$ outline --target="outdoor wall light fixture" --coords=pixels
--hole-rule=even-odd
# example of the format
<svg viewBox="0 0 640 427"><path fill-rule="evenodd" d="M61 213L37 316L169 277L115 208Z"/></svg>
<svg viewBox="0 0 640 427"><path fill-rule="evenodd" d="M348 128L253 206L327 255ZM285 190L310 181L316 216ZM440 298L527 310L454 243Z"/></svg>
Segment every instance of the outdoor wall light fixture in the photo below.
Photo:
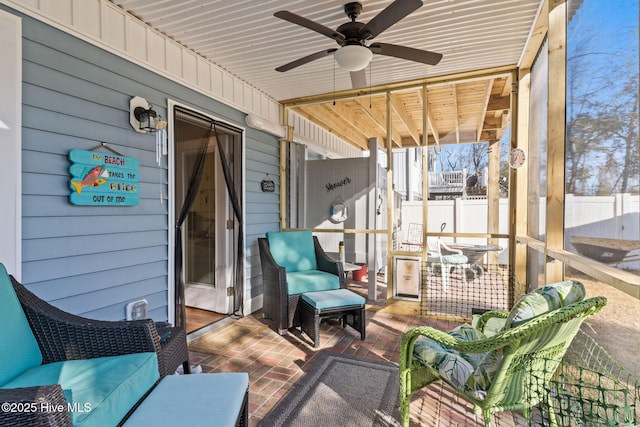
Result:
<svg viewBox="0 0 640 427"><path fill-rule="evenodd" d="M337 50L334 54L335 59L339 66L344 69L350 71L358 71L364 69L371 61L373 54L371 50L368 47L360 45L345 45Z"/></svg>
<svg viewBox="0 0 640 427"><path fill-rule="evenodd" d="M130 123L132 127L136 132L145 133L153 133L163 126L166 126L166 122L163 122L158 114L152 109L152 105L150 104L143 98L137 96L130 99Z"/></svg>
<svg viewBox="0 0 640 427"><path fill-rule="evenodd" d="M151 104L141 97L136 96L130 99L130 125L136 132L143 133L155 133L156 137L156 160L159 166L162 162L162 156L167 154L168 150L167 143L167 122L161 119L161 116L154 111Z"/></svg>
<svg viewBox="0 0 640 427"><path fill-rule="evenodd" d="M139 122L139 126L141 130L152 132L156 131L155 125L156 125L157 114L154 110L150 108L146 110L142 107L136 107L134 111L134 115Z"/></svg>
<svg viewBox="0 0 640 427"><path fill-rule="evenodd" d="M156 122L158 118L157 113L153 110L151 105L143 98L136 96L131 99L130 104L130 123L132 127L136 132L145 133L151 132L152 133L156 131Z"/></svg>

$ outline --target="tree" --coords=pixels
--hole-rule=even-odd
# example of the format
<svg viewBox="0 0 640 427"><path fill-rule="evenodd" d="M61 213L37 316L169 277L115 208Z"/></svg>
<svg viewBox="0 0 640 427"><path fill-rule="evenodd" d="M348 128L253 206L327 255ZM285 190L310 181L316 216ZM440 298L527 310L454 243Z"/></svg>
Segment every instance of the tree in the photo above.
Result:
<svg viewBox="0 0 640 427"><path fill-rule="evenodd" d="M566 174L566 192L576 194L609 194L613 192L639 192L640 171L638 119L638 0L620 0L615 10L611 10L609 4L603 1L583 1L570 20L567 35L567 115ZM605 7L609 16L605 22L601 18Z"/></svg>

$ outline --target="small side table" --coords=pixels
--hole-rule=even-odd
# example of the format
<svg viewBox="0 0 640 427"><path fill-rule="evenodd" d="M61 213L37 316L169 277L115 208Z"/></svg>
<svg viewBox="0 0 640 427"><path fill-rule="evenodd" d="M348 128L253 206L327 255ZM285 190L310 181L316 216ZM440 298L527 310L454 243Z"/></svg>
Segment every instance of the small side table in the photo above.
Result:
<svg viewBox="0 0 640 427"><path fill-rule="evenodd" d="M160 322L156 324L158 332L161 338L161 354L164 364L163 371L160 376L172 375L182 363L185 375L191 373L185 330L181 327L168 326L164 323Z"/></svg>

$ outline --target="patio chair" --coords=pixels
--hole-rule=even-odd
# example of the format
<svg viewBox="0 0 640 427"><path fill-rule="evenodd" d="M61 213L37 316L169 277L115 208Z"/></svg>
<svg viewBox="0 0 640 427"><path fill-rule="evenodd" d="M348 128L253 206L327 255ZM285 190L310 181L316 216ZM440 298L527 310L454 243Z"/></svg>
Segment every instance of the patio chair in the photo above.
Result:
<svg viewBox="0 0 640 427"><path fill-rule="evenodd" d="M473 404L476 414L482 414L485 426L491 426L491 416L494 412L521 410L528 419L531 408L542 402L549 403L548 383L585 318L599 311L606 303L605 297L597 297L584 300L584 287L580 282L566 281L543 287L523 296L510 312L502 311L490 311L481 315L475 327L465 324L447 333L430 327L416 327L403 334L399 364L400 376L400 389L399 396L402 425L406 427L409 423L411 396L421 388L438 380L446 382L463 398ZM495 324L498 319L502 326L495 329ZM492 322L493 328L484 328Z"/></svg>
<svg viewBox="0 0 640 427"><path fill-rule="evenodd" d="M115 425L142 399L164 374L165 360L156 325L151 319L131 321L103 321L76 316L54 307L36 296L6 272L4 267L0 262L0 306L5 326L0 334L3 347L0 357L0 401L7 410L0 412L0 425L44 425L51 426L92 425ZM68 405L88 405L92 406L90 411L67 411ZM65 408L53 410L47 408Z"/></svg>
<svg viewBox="0 0 640 427"><path fill-rule="evenodd" d="M433 270L439 270L441 276L443 291L447 293L451 275L455 270L460 269L463 277L463 283L466 283L466 270L468 266L468 258L459 250L448 247L441 239L427 239L428 250L427 257L427 263L428 273L431 274ZM443 249L447 252L443 255Z"/></svg>
<svg viewBox="0 0 640 427"><path fill-rule="evenodd" d="M301 326L299 305L302 293L313 291L346 289L346 281L342 263L331 258L325 253L316 237L312 235L311 231L293 231L289 232L268 232L266 238L258 238L264 288L263 303L263 310L264 318L272 329L281 335L287 334L289 328Z"/></svg>

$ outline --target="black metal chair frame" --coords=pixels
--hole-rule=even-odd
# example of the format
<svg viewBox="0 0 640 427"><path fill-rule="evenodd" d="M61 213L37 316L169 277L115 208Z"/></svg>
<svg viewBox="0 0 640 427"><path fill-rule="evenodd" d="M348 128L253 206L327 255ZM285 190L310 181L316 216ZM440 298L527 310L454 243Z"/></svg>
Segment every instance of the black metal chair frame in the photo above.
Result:
<svg viewBox="0 0 640 427"><path fill-rule="evenodd" d="M263 301L263 310L264 318L271 328L279 334L284 335L288 333L288 329L301 326L300 311L300 294L288 294L286 276L286 269L275 262L270 251L267 238L258 238L264 288ZM346 289L346 281L342 263L330 257L324 251L315 235L313 238L318 270L328 272L338 276L340 283L340 288Z"/></svg>

